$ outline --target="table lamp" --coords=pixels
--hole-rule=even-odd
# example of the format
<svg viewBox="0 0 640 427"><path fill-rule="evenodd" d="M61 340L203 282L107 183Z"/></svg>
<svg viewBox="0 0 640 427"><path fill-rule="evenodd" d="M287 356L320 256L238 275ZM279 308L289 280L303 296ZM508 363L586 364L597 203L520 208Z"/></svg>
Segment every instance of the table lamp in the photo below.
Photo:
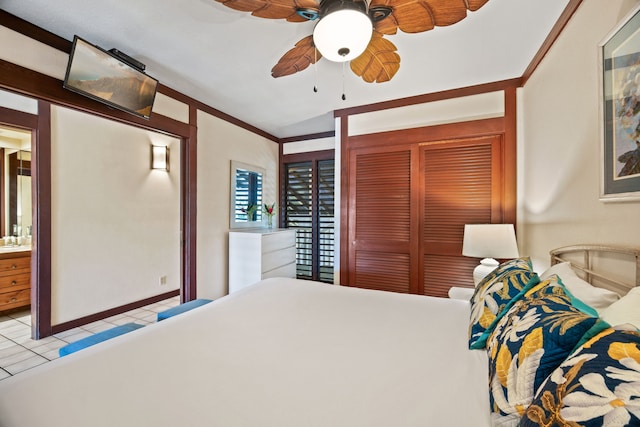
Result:
<svg viewBox="0 0 640 427"><path fill-rule="evenodd" d="M483 258L473 272L474 285L478 285L481 280L495 269L500 264L493 258L508 259L517 258L519 255L514 228L513 224L465 224L462 255L470 257Z"/></svg>

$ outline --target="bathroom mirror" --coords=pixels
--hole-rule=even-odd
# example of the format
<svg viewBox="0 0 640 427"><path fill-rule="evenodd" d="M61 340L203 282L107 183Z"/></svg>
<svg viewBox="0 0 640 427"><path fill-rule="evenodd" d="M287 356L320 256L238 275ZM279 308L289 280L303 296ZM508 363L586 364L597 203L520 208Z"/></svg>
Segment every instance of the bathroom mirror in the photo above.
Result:
<svg viewBox="0 0 640 427"><path fill-rule="evenodd" d="M230 212L230 228L249 228L262 226L263 184L265 177L265 169L255 166L235 161L231 161L231 189Z"/></svg>
<svg viewBox="0 0 640 427"><path fill-rule="evenodd" d="M25 237L30 237L32 225L31 196L31 152L24 150L20 150L15 152L7 154L7 160L8 192L9 198L8 221L5 235Z"/></svg>

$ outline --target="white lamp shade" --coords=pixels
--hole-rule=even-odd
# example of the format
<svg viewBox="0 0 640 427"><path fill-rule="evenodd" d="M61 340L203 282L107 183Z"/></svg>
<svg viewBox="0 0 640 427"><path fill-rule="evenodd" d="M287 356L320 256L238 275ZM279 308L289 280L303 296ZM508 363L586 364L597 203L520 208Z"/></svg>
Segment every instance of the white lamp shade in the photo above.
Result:
<svg viewBox="0 0 640 427"><path fill-rule="evenodd" d="M332 12L320 19L314 30L313 37L314 43L322 55L329 60L336 62L342 62L349 61L358 57L363 53L371 40L373 27L371 20L366 14L360 11L351 9L343 9Z"/></svg>
<svg viewBox="0 0 640 427"><path fill-rule="evenodd" d="M462 255L472 257L483 258L478 266L474 269L473 274L474 284L477 286L481 280L495 269L500 264L494 258L517 258L519 255L514 228L512 224L466 224L464 230L464 234Z"/></svg>
<svg viewBox="0 0 640 427"><path fill-rule="evenodd" d="M464 230L464 234L462 255L471 257L484 258L500 258L505 259L517 258L519 255L514 228L512 224L466 224Z"/></svg>

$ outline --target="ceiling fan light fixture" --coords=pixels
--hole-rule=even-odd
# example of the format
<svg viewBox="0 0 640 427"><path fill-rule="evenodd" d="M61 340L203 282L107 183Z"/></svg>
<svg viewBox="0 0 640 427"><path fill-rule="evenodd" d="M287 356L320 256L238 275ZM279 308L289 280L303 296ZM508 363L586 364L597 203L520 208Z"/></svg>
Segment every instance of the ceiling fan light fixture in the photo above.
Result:
<svg viewBox="0 0 640 427"><path fill-rule="evenodd" d="M313 41L322 56L329 60L336 62L345 62L356 58L364 52L371 39L373 28L372 21L364 11L348 8L333 11L320 19L315 28L313 34Z"/></svg>

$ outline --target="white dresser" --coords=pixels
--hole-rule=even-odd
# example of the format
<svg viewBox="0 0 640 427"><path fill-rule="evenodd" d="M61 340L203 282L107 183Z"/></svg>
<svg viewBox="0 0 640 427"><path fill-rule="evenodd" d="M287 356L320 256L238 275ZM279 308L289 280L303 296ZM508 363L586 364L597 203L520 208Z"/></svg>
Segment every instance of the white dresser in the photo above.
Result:
<svg viewBox="0 0 640 427"><path fill-rule="evenodd" d="M296 249L295 245L296 231L292 229L245 229L229 231L229 294L266 278L275 277L283 277L296 278Z"/></svg>

